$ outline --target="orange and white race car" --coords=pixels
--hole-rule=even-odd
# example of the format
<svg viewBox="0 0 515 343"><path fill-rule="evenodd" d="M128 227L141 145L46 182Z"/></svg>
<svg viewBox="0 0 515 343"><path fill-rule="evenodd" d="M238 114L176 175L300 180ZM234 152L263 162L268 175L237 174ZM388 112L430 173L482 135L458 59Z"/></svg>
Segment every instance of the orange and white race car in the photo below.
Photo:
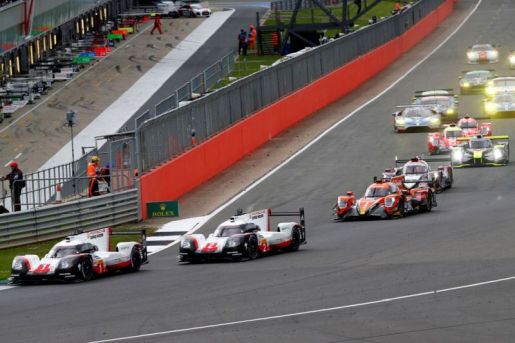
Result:
<svg viewBox="0 0 515 343"><path fill-rule="evenodd" d="M421 180L417 181L417 185L409 189L404 186L404 176L398 176L392 178L388 181L377 179L368 187L363 197L357 199L352 191L348 191L346 195L338 196L336 205L334 207L334 220L346 220L372 218L385 219L396 217L403 217L404 215L431 211L431 209L437 205L434 189L428 186L429 180Z"/></svg>

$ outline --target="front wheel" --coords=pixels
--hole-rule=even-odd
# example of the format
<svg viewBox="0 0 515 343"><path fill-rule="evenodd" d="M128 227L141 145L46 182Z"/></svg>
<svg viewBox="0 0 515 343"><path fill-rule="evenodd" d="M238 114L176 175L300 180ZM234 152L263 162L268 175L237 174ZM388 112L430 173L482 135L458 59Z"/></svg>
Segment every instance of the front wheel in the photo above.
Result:
<svg viewBox="0 0 515 343"><path fill-rule="evenodd" d="M433 203L433 197L432 193L428 193L428 196L426 200L426 204L421 206L423 207L420 209L424 212L431 212Z"/></svg>
<svg viewBox="0 0 515 343"><path fill-rule="evenodd" d="M80 268L80 279L84 281L88 281L92 279L93 275L93 267L92 262L90 259L86 259L82 261L81 261L79 266Z"/></svg>
<svg viewBox="0 0 515 343"><path fill-rule="evenodd" d="M258 244L257 239L255 236L251 236L253 237L250 237L247 248L247 256L249 260L253 260L257 258L258 256Z"/></svg>

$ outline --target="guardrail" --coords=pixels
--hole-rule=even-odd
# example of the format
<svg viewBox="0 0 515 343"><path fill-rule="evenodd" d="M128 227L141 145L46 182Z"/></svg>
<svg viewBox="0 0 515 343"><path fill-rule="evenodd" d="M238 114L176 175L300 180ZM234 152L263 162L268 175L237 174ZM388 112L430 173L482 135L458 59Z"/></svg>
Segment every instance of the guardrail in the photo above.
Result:
<svg viewBox="0 0 515 343"><path fill-rule="evenodd" d="M260 109L297 90L364 54L403 34L427 14L439 6L444 0L422 0L403 12L313 49L305 53L239 80L206 96L147 121L136 130L140 159L139 163L140 171L144 172L180 154L194 145L191 135L194 131L197 144L207 139Z"/></svg>
<svg viewBox="0 0 515 343"><path fill-rule="evenodd" d="M87 199L83 199L54 206L48 206L21 212L0 215L0 248L16 246L61 237L79 230L87 231L137 221L139 210L138 189L133 189L126 191Z"/></svg>

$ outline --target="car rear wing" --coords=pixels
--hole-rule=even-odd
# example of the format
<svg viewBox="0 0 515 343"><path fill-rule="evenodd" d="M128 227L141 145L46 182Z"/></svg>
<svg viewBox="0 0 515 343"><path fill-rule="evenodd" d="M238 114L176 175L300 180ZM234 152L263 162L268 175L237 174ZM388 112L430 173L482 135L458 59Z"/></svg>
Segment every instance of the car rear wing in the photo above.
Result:
<svg viewBox="0 0 515 343"><path fill-rule="evenodd" d="M429 163L434 162L449 162L451 158L442 156L440 157L427 157L423 156L414 158L406 159L399 159L396 155L395 159L395 163L396 165L400 164L404 164L410 162L424 161Z"/></svg>
<svg viewBox="0 0 515 343"><path fill-rule="evenodd" d="M275 211L269 210L269 214L272 218L273 216L280 217L299 217L299 222L301 226L305 228L305 213L304 208L299 208L299 210L297 211Z"/></svg>
<svg viewBox="0 0 515 343"><path fill-rule="evenodd" d="M484 71L495 72L495 69L490 69L482 68L480 69L467 70L463 70L460 72L464 74L466 73L480 71Z"/></svg>
<svg viewBox="0 0 515 343"><path fill-rule="evenodd" d="M493 136L482 136L482 137L490 139L492 141L496 141L503 140L507 141L509 140L509 136L507 135L495 135ZM459 137L455 140L460 141L468 141L473 138L477 138L475 137Z"/></svg>
<svg viewBox="0 0 515 343"><path fill-rule="evenodd" d="M113 236L128 236L135 235L135 236L139 235L140 237L140 243L142 247L142 263L146 264L148 261L147 240L147 236L145 228L137 231L113 231L111 230L110 234Z"/></svg>

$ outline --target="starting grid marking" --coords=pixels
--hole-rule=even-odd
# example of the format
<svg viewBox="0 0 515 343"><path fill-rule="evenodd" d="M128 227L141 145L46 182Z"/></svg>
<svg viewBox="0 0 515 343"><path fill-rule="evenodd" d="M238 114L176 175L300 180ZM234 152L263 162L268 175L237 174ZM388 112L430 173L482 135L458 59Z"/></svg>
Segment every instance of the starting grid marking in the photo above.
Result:
<svg viewBox="0 0 515 343"><path fill-rule="evenodd" d="M169 247L179 240L185 234L193 232L203 225L209 218L209 216L204 216L200 217L194 217L170 222L164 225L151 236L147 237L147 250L150 255L154 254Z"/></svg>

